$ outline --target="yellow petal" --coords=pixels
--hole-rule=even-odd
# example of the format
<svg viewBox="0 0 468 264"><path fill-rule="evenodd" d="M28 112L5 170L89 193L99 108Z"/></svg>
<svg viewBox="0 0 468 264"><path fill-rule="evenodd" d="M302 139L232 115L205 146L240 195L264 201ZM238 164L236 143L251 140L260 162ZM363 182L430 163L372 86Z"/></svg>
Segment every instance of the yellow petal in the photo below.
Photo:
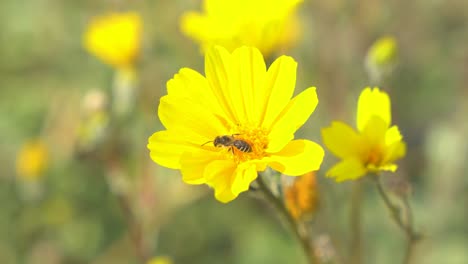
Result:
<svg viewBox="0 0 468 264"><path fill-rule="evenodd" d="M346 124L342 122L333 122L330 127L324 128L322 130L322 134L323 142L328 149L336 156L343 159L349 157L358 156L360 152L362 141L360 137L355 130Z"/></svg>
<svg viewBox="0 0 468 264"><path fill-rule="evenodd" d="M406 152L406 147L405 143L401 141L398 141L386 146L383 159L383 164L392 163L397 160L405 156Z"/></svg>
<svg viewBox="0 0 468 264"><path fill-rule="evenodd" d="M308 172L318 170L322 162L324 156L324 152L322 147L314 142L307 140L293 140L286 145L282 150L277 153L271 154L271 156L264 159L273 169L290 176L296 176L304 174Z"/></svg>
<svg viewBox="0 0 468 264"><path fill-rule="evenodd" d="M216 98L218 98L220 104L226 111L227 116L236 124L242 123L240 117L244 117L243 110L243 102L237 102L240 106L235 104L237 98L232 98L230 94L230 90L238 89L238 87L230 87L232 81L232 57L227 50L219 46L215 46L208 51L205 57L205 73L210 87Z"/></svg>
<svg viewBox="0 0 468 264"><path fill-rule="evenodd" d="M236 168L236 164L231 160L216 160L209 163L206 167L204 174L205 179L208 185L214 189L215 193L215 198L219 201L225 203L229 202L236 198L239 195L232 192L232 185L235 175Z"/></svg>
<svg viewBox="0 0 468 264"><path fill-rule="evenodd" d="M210 111L210 112L218 114L219 116L223 116L223 119L228 119L225 113L223 108L219 104L218 100L212 92L205 77L199 73L191 69L187 68L182 68L172 79L167 82L167 86L168 94L172 97L183 98L191 100L192 103L198 104ZM192 99L196 98L196 100Z"/></svg>
<svg viewBox="0 0 468 264"><path fill-rule="evenodd" d="M179 137L195 144L201 145L208 141L213 140L216 136L226 134L229 130L226 126L221 117L216 115L200 105L195 103L190 98L182 98L168 95L161 98L158 112L161 122L167 130L170 130L178 134Z"/></svg>
<svg viewBox="0 0 468 264"><path fill-rule="evenodd" d="M385 144L387 130L388 126L385 122L384 120L377 116L372 116L368 121L362 131L363 139L368 146L384 146Z"/></svg>
<svg viewBox="0 0 468 264"><path fill-rule="evenodd" d="M390 99L388 95L384 92L379 90L379 88L375 88L372 90L368 87L362 91L358 101L357 116L357 127L359 131L363 131L370 119L374 116L378 117L384 121L387 127L389 127L391 123L391 112Z"/></svg>
<svg viewBox="0 0 468 264"><path fill-rule="evenodd" d="M266 66L262 55L258 49L245 47L241 47L232 53L233 61L231 85L229 87L229 94L235 107L240 110L236 112L241 115L239 118L252 125L260 126L261 122L262 108L258 106L261 104L265 104L265 91L264 82L266 74Z"/></svg>
<svg viewBox="0 0 468 264"><path fill-rule="evenodd" d="M258 175L255 164L248 162L249 163L240 164L236 169L232 184L231 190L233 194L237 196L238 195L242 192L244 192L248 190L250 186L251 183L256 179Z"/></svg>
<svg viewBox="0 0 468 264"><path fill-rule="evenodd" d="M225 162L222 155L218 152L214 152L201 149L197 149L189 152L184 152L180 159L181 168L181 172L183 177L183 181L189 184L201 184L206 183L205 175L209 173L208 168L209 164L215 161Z"/></svg>
<svg viewBox="0 0 468 264"><path fill-rule="evenodd" d="M315 109L318 102L315 86L305 90L291 100L274 122L269 135L269 144L266 152L273 153L282 149L294 138L294 134L307 120Z"/></svg>
<svg viewBox="0 0 468 264"><path fill-rule="evenodd" d="M153 161L162 166L174 169L180 169L180 161L181 155L185 152L190 151L194 151L200 148L199 146L181 139L178 134L172 133L166 130L154 133L149 139L147 147L150 151L150 155Z"/></svg>
<svg viewBox="0 0 468 264"><path fill-rule="evenodd" d="M388 171L395 172L397 170L398 166L395 164L387 164L382 166L381 166L377 169L384 171Z"/></svg>
<svg viewBox="0 0 468 264"><path fill-rule="evenodd" d="M268 128L270 127L281 112L288 104L293 94L296 82L296 74L297 64L292 57L282 56L275 60L268 70L264 84L264 88L259 90L258 92L263 94L257 96L265 98L257 101L257 107L264 111L261 118L263 121L263 127Z"/></svg>
<svg viewBox="0 0 468 264"><path fill-rule="evenodd" d="M361 161L357 159L352 158L350 159L346 159L336 164L330 169L328 171L326 175L329 177L335 178L335 181L340 182L346 180L353 180L361 177L365 175L367 171Z"/></svg>
<svg viewBox="0 0 468 264"><path fill-rule="evenodd" d="M403 137L402 136L397 126L392 126L386 131L385 140L386 145L389 145L394 143L395 142L401 141Z"/></svg>

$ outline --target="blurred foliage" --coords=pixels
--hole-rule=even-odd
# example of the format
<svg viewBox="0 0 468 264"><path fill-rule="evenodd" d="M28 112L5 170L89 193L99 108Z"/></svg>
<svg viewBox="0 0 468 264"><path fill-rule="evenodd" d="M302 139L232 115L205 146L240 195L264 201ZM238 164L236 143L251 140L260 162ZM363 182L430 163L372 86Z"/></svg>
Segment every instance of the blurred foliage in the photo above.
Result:
<svg viewBox="0 0 468 264"><path fill-rule="evenodd" d="M303 263L302 254L296 242L265 204L247 194L227 205L216 202L207 188L183 185L178 172L159 167L150 161L146 145L148 135L161 128L156 112L159 98L166 93L165 83L182 67L190 67L202 72L203 60L198 47L179 32L179 18L185 10L200 10L200 2L192 0L162 1L87 0L83 1L34 0L24 1L4 0L0 2L0 137L0 263L138 263L153 256L168 256L176 263ZM468 264L468 183L467 166L468 144L466 140L468 106L468 1L370 1L317 0L304 2L299 9L302 26L302 40L287 53L298 61L298 91L312 85L317 86L320 102L316 112L296 135L320 142L320 128L337 119L353 122L355 102L361 89L368 85L381 85L392 96L394 123L398 124L408 144L408 153L395 177L386 177L387 186L398 193L403 178L411 182L411 200L417 227L426 236L416 249L414 263ZM111 99L114 71L87 53L82 46L82 35L91 17L115 10L135 10L143 15L143 47L137 67L139 79L135 108L125 117L112 116L106 136L84 151L77 148L79 128L86 119L82 109L83 99L89 91L100 90ZM403 236L392 222L370 182L365 182L363 224L366 263L393 263L401 257ZM321 205L314 219L314 234L318 237L327 230L337 249L346 254L350 238L348 222L350 183L337 184L325 178L323 173L335 160L328 154L322 170L317 175ZM381 83L370 83L364 66L367 50L376 39L387 34L394 36L399 46L399 64L392 74ZM40 137L49 149L48 168L37 182L24 182L15 171L16 156L24 142Z"/></svg>

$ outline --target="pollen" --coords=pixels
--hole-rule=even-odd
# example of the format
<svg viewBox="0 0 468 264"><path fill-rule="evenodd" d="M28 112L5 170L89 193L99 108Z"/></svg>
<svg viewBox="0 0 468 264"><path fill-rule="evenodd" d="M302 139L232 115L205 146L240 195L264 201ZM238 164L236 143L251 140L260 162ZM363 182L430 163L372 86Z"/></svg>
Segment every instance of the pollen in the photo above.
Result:
<svg viewBox="0 0 468 264"><path fill-rule="evenodd" d="M251 147L252 151L250 152L243 152L235 148L233 152L231 153L234 160L238 163L244 162L250 160L261 159L267 155L266 151L265 151L268 145L268 131L264 129L250 126L240 125L232 129L234 137L238 139L242 140L248 143Z"/></svg>

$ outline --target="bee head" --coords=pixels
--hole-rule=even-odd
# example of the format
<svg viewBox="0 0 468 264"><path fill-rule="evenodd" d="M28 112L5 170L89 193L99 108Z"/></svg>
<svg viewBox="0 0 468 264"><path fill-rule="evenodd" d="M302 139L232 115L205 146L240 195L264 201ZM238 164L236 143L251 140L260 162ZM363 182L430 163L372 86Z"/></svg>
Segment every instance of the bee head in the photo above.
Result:
<svg viewBox="0 0 468 264"><path fill-rule="evenodd" d="M233 139L232 138L232 137L225 135L221 136L217 136L213 142L215 146L225 146L231 143Z"/></svg>

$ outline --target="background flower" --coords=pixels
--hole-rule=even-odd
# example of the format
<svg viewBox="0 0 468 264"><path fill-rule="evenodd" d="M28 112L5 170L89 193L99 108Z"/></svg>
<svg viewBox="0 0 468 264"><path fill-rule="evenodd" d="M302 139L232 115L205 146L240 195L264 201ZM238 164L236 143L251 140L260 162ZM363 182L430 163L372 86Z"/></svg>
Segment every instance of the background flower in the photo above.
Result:
<svg viewBox="0 0 468 264"><path fill-rule="evenodd" d="M128 12L124 13L111 13L93 18L89 24L87 30L84 34L84 46L89 52L111 66L118 68L128 68L132 67L138 54L139 54L142 30L142 21L140 15L135 12Z"/></svg>
<svg viewBox="0 0 468 264"><path fill-rule="evenodd" d="M319 202L319 198L318 187L316 176L316 172L309 172L299 177L292 179L287 179L293 182L287 183L284 188L284 197L286 206L291 215L296 219L300 219L304 217L311 216L316 210Z"/></svg>
<svg viewBox="0 0 468 264"><path fill-rule="evenodd" d="M365 65L369 75L370 79L375 82L380 82L386 77L391 74L398 62L398 45L396 39L392 36L385 36L376 40L369 49L366 58Z"/></svg>
<svg viewBox="0 0 468 264"><path fill-rule="evenodd" d="M17 169L17 175L21 178L25 180L32 181L39 179L47 168L48 164L49 156L48 150L44 142L40 139L36 139L27 142L22 146L17 155L16 165Z"/></svg>
<svg viewBox="0 0 468 264"><path fill-rule="evenodd" d="M297 39L299 31L299 23L295 13L297 6L303 1L299 0L275 0L271 1L263 0L230 0L226 1L212 0L205 0L203 3L203 13L193 12L188 12L181 18L181 28L184 34L192 38L201 45L202 49L206 50L213 45L221 45L231 51L243 45L256 46L265 56L269 56L272 52L284 49L292 45Z"/></svg>
<svg viewBox="0 0 468 264"><path fill-rule="evenodd" d="M391 171L395 171L397 166L394 162L404 156L406 151L406 146L404 142L397 126L390 126L391 122L391 115L390 100L387 94L377 88L371 89L366 87L362 92L358 100L357 117L357 131L356 131L343 122L335 121L330 127L322 129L322 135L324 143L333 154L343 160L331 168L326 174L330 177L334 177L337 181L350 180L359 178L370 172L376 172L384 170Z"/></svg>
<svg viewBox="0 0 468 264"><path fill-rule="evenodd" d="M304 124L314 110L318 102L315 88L309 88L292 99L295 85L297 63L290 57L284 56L279 58L267 69L261 53L255 48L244 47L237 49L231 54L225 49L219 46L212 49L206 54L205 67L206 77L190 69L182 68L167 85L168 95L161 98L158 112L160 119L166 130L157 132L150 137L148 146L153 160L160 165L181 170L185 182L191 184L206 184L214 188L216 198L222 202L229 202L248 189L251 182L257 178L257 171L264 171L267 165L285 174L295 176L318 169L323 159L323 149L314 142L307 140L293 140L295 131ZM217 147L212 144L215 138L224 135L248 144L252 151L243 151L234 146Z"/></svg>

